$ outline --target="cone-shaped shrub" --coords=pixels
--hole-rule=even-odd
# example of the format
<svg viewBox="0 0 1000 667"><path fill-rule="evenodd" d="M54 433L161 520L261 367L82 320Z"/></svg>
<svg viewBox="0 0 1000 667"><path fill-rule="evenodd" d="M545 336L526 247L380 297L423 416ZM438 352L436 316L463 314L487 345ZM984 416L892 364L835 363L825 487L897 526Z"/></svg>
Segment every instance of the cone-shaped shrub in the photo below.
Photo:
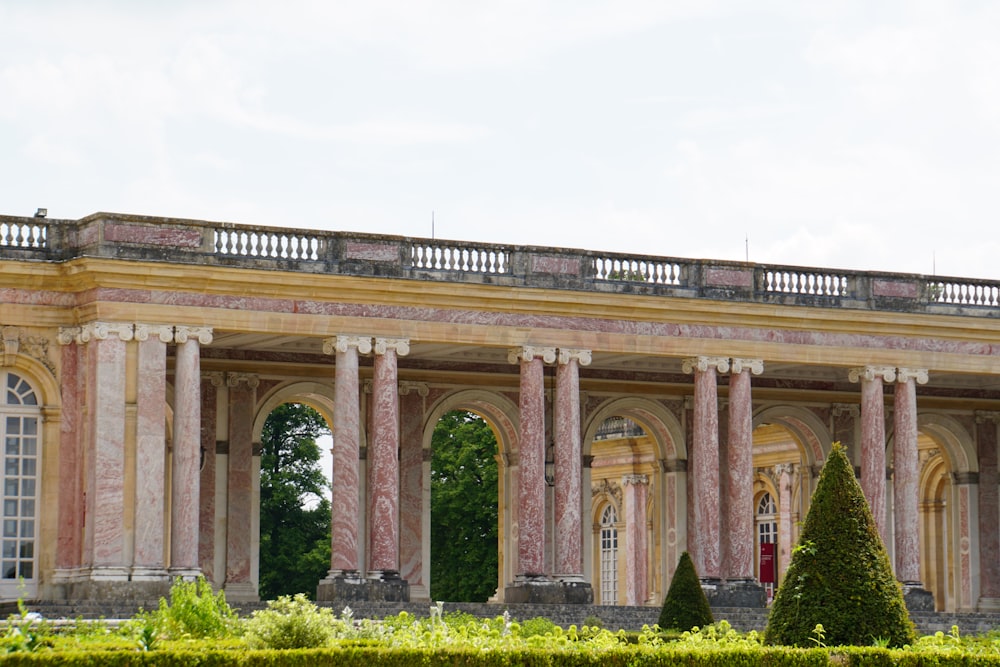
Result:
<svg viewBox="0 0 1000 667"><path fill-rule="evenodd" d="M670 629L686 631L696 627L704 627L714 622L710 607L689 554L685 551L681 555L662 607L658 623L659 627L664 630Z"/></svg>
<svg viewBox="0 0 1000 667"><path fill-rule="evenodd" d="M838 645L871 646L874 639L887 640L890 646L899 646L914 641L914 630L905 606L901 588L894 577L886 550L877 531L872 515L843 447L835 442L831 453L821 472L801 534L783 581L775 597L765 633L765 643L815 647L817 641L829 646ZM819 623L824 628L821 634L814 632Z"/></svg>

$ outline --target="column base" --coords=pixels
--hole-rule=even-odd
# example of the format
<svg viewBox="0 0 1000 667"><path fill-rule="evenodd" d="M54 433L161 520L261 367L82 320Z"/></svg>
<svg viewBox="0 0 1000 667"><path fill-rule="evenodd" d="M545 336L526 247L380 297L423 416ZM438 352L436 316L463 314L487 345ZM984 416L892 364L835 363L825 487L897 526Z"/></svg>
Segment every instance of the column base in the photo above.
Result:
<svg viewBox="0 0 1000 667"><path fill-rule="evenodd" d="M719 607L765 608L767 604L767 597L765 588L759 582L752 580L702 580L702 586L711 607Z"/></svg>
<svg viewBox="0 0 1000 667"><path fill-rule="evenodd" d="M538 578L534 577L515 582L504 589L504 602L515 604L519 603L538 604L593 604L593 588L589 583L582 581L553 581L546 578Z"/></svg>
<svg viewBox="0 0 1000 667"><path fill-rule="evenodd" d="M981 597L978 602L977 608L977 612L992 613L1000 612L1000 598L992 597Z"/></svg>
<svg viewBox="0 0 1000 667"><path fill-rule="evenodd" d="M910 612L933 612L935 609L935 602L933 594L925 589L918 583L916 584L903 584L903 595L906 608Z"/></svg>
<svg viewBox="0 0 1000 667"><path fill-rule="evenodd" d="M197 568L176 567L178 568L171 568L168 570L170 578L173 580L180 579L184 581L196 581L203 573Z"/></svg>
<svg viewBox="0 0 1000 667"><path fill-rule="evenodd" d="M351 602L365 601L378 602L409 602L409 584L395 573L388 572L374 573L376 578L363 578L354 570L337 573L332 573L318 583L316 597L316 601Z"/></svg>
<svg viewBox="0 0 1000 667"><path fill-rule="evenodd" d="M150 601L169 596L171 581L163 572L159 578L130 578L129 568L121 567L95 567L60 571L54 581L64 592L65 599L74 600Z"/></svg>
<svg viewBox="0 0 1000 667"><path fill-rule="evenodd" d="M257 602L260 598L256 587L250 582L228 582L224 584L223 589L227 602Z"/></svg>

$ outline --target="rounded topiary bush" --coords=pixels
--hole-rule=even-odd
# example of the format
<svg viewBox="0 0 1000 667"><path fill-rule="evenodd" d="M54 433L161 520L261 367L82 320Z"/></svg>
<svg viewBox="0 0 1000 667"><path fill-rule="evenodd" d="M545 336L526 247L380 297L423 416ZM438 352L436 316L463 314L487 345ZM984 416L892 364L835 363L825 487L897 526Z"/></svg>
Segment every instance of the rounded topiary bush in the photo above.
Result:
<svg viewBox="0 0 1000 667"><path fill-rule="evenodd" d="M293 597L283 596L269 603L265 610L255 611L246 624L248 644L255 648L281 649L314 648L328 645L335 635L337 621L329 608L319 608L302 594L298 594Z"/></svg>
<svg viewBox="0 0 1000 667"><path fill-rule="evenodd" d="M849 645L870 646L875 640L886 641L889 646L901 646L914 640L915 634L905 606L901 588L893 574L888 555L877 530L868 504L855 477L853 468L842 446L834 442L830 456L821 472L800 537L784 579L775 597L765 633L765 643L813 647L819 641L827 645ZM816 625L822 625L822 634L816 634Z"/></svg>
<svg viewBox="0 0 1000 667"><path fill-rule="evenodd" d="M686 631L696 627L711 625L714 621L710 607L689 554L685 551L681 555L662 606L658 624L662 630L677 630Z"/></svg>

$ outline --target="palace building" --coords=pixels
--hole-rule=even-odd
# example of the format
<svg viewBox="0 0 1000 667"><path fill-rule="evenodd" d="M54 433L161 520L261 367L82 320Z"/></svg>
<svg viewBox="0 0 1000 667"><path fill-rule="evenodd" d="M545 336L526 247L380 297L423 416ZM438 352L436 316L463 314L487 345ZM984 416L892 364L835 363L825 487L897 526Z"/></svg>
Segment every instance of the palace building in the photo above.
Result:
<svg viewBox="0 0 1000 667"><path fill-rule="evenodd" d="M430 436L442 414L468 410L487 420L498 438L500 542L497 601L658 605L682 551L689 551L714 605L762 606L787 565L819 471L834 441L845 444L912 608L957 611L1000 611L1000 281L658 257L98 213L79 220L0 216L0 383L4 451L0 599L148 599L164 593L174 577L203 575L235 601L258 598L259 439L266 416L284 402L308 403L324 416L333 434L331 564L316 590L320 600L421 600L430 597Z"/></svg>

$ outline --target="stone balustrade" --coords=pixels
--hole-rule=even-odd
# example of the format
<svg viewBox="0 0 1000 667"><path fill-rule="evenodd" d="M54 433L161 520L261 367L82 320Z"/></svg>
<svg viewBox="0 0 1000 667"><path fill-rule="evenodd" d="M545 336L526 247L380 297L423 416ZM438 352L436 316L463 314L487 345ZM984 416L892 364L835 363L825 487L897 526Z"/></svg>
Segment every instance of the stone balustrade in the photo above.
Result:
<svg viewBox="0 0 1000 667"><path fill-rule="evenodd" d="M466 282L617 293L872 310L921 312L979 317L1000 317L1000 281L893 273L856 271L647 256L531 246L503 245L358 233L265 227L119 214L97 213L76 221L0 215L0 256L9 259L65 261L81 257L98 257L362 276L375 276L447 282Z"/></svg>

